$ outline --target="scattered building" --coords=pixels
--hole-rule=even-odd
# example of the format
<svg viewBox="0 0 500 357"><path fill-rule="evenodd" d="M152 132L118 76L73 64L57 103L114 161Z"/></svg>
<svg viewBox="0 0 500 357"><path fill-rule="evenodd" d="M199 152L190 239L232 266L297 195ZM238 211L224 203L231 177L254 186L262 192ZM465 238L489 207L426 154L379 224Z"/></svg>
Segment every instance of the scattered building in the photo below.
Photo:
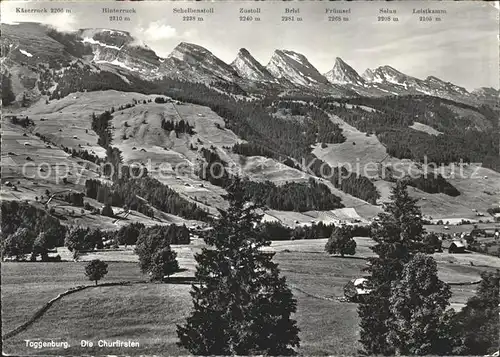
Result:
<svg viewBox="0 0 500 357"><path fill-rule="evenodd" d="M456 240L452 242L449 247L448 250L449 253L465 253L465 250L466 248L464 243L460 241Z"/></svg>
<svg viewBox="0 0 500 357"><path fill-rule="evenodd" d="M363 300L369 293L370 295L371 290L368 285L369 283L367 278L356 278L351 280L345 285L344 290L344 296L350 301L355 302L359 302Z"/></svg>

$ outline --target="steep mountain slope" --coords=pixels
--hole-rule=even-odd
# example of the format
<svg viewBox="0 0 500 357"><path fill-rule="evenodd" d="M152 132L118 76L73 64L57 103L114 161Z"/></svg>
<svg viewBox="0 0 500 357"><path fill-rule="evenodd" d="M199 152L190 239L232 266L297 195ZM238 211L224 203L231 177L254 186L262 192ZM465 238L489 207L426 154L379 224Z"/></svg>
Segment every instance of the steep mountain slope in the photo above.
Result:
<svg viewBox="0 0 500 357"><path fill-rule="evenodd" d="M183 42L177 45L165 61L161 70L171 76L190 79L199 80L222 79L230 82L237 80L239 76L235 69L218 58L208 50L200 46L189 43Z"/></svg>
<svg viewBox="0 0 500 357"><path fill-rule="evenodd" d="M471 94L475 96L476 97L478 101L483 102L493 108L497 108L497 110L500 106L500 91L490 87L482 87L472 91Z"/></svg>
<svg viewBox="0 0 500 357"><path fill-rule="evenodd" d="M322 75L319 72L308 60L304 55L288 50L276 50L273 54L266 68L274 77L285 79L298 86L307 86L319 87L329 84L328 80Z"/></svg>
<svg viewBox="0 0 500 357"><path fill-rule="evenodd" d="M155 52L143 44L138 44L136 40L127 32L104 29L84 29L79 31L78 36L83 39L80 41L91 46L93 55L92 61L96 63L106 63L115 65L140 74L147 77L158 75L161 63L161 59L155 54Z"/></svg>
<svg viewBox="0 0 500 357"><path fill-rule="evenodd" d="M391 168L399 172L405 172L417 175L426 172L432 176L434 169L431 165L427 166L418 164L410 160L401 160L387 155L386 148L375 135L368 136L345 122L341 117L332 115L331 120L339 124L342 128L347 139L345 143L337 144L329 144L325 147L317 146L313 152L321 159L334 166L339 164L355 168L358 164L364 174L374 178L374 183L381 194L380 202L388 201L391 187L395 184L385 179L381 179L380 174L387 178L387 174ZM456 165L448 165L437 168L443 176L462 193L456 197L449 196L441 193L437 194L429 194L413 187L408 188L413 198L418 198L423 214L428 217L439 218L437 217L478 219L472 209L483 212L497 204L497 199L500 195L500 173L484 168L469 166L461 168L462 177L458 174Z"/></svg>
<svg viewBox="0 0 500 357"><path fill-rule="evenodd" d="M279 81L262 65L249 53L245 48L240 49L236 58L230 65L235 69L239 76L254 81L271 82L278 83Z"/></svg>
<svg viewBox="0 0 500 357"><path fill-rule="evenodd" d="M350 66L340 58L338 56L332 69L324 75L331 83L343 84L364 85L365 80Z"/></svg>
<svg viewBox="0 0 500 357"><path fill-rule="evenodd" d="M18 101L34 101L41 95L51 92L60 81L68 82L68 76L72 77L72 91L67 83L63 95L79 90L122 89L128 86L128 90L138 90L137 82L154 80L165 76L210 84L217 83L216 88L225 92L245 96L242 88L250 94L266 95L266 90L275 95L296 95L305 92L316 95L333 95L338 97L371 96L375 97L397 95L422 94L441 97L476 106L487 104L494 107L498 107L498 91L491 88L481 88L471 93L461 87L432 76L422 79L407 75L388 65L366 70L362 76L338 57L333 68L323 77L303 54L287 50L276 50L265 68L243 48L230 66L208 50L196 44L180 43L167 58L161 58L147 45L136 40L127 32L109 29L84 29L69 33L62 33L43 25L35 23L23 23L16 25L3 25L1 42L2 48L2 71L9 78L8 85ZM64 77L66 67L78 62L81 68L91 69L83 71L73 71ZM105 79L101 87L95 72Z"/></svg>
<svg viewBox="0 0 500 357"><path fill-rule="evenodd" d="M429 76L424 80L405 74L386 64L375 69L368 69L362 74L362 78L376 88L392 95L417 94L424 94L448 99L469 104L477 104L478 96L470 93L464 88L442 80L434 76ZM482 96L480 100L486 100L486 96Z"/></svg>

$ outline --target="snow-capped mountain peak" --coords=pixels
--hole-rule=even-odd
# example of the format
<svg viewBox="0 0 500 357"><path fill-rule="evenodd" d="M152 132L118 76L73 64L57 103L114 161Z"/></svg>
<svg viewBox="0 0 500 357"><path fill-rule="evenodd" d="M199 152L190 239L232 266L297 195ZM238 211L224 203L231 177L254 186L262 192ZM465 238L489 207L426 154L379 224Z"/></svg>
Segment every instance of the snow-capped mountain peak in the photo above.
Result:
<svg viewBox="0 0 500 357"><path fill-rule="evenodd" d="M336 57L335 63L333 67L330 71L325 74L325 76L331 83L342 84L348 84L363 85L365 81L356 71L339 57Z"/></svg>
<svg viewBox="0 0 500 357"><path fill-rule="evenodd" d="M244 48L240 49L236 58L231 64L231 65L241 77L247 79L256 81L273 82L277 82L276 78L262 65Z"/></svg>
<svg viewBox="0 0 500 357"><path fill-rule="evenodd" d="M178 45L177 45L167 58L167 60L171 66L176 68L179 71L192 76L199 80L204 80L211 79L208 77L214 77L226 80L233 80L234 78L239 76L235 69L215 56L213 53L201 46L195 44L184 42L182 42Z"/></svg>
<svg viewBox="0 0 500 357"><path fill-rule="evenodd" d="M461 94L468 94L468 92L465 88L452 84L454 83L444 81L434 76L428 76L425 80L425 82L436 89L454 92Z"/></svg>
<svg viewBox="0 0 500 357"><path fill-rule="evenodd" d="M293 51L285 50L276 50L270 60L266 68L274 77L286 80L296 85L303 86L309 86L328 85L329 83L327 79L322 75L319 72L308 60L304 55Z"/></svg>
<svg viewBox="0 0 500 357"><path fill-rule="evenodd" d="M388 65L384 65L372 70L373 69L368 69L362 74L362 78L367 82L380 83L390 83L394 84L403 85L408 81L412 82L415 78L414 78L403 73Z"/></svg>

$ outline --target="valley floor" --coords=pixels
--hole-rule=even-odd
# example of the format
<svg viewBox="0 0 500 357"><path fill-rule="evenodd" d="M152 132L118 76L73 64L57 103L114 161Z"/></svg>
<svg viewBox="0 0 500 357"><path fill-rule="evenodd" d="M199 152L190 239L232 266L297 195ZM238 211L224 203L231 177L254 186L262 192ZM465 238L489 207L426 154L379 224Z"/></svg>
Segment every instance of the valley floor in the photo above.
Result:
<svg viewBox="0 0 500 357"><path fill-rule="evenodd" d="M175 355L188 353L177 346L176 324L182 323L191 310L190 284L160 284L146 283L146 277L140 273L132 247L122 248L117 251L100 252L83 256L82 261L98 257L109 262L109 273L101 282L131 281L131 286L98 286L69 295L56 302L44 315L24 331L4 342L5 354L28 355L135 354L152 354ZM297 311L295 317L301 330L300 334L301 342L299 353L306 355L356 354L359 347L358 340L359 333L357 307L354 303L342 302L337 299L343 295L343 287L350 279L363 275L362 269L366 266L365 258L372 254L369 248L373 243L369 238L356 238L358 247L356 256L343 258L328 255L323 250L326 240L274 241L270 247L297 300ZM61 263L2 263L2 325L4 333L27 321L37 309L58 294L72 287L91 284L84 277L84 262L65 262ZM500 260L474 253L459 256L446 253L435 254L441 279L454 284L478 281L480 271L500 268ZM180 267L187 270L179 274L191 275L195 267L193 255L201 246L203 242L195 240L191 245L173 247L178 253ZM97 341L105 340L139 341L140 347L133 349L80 347L81 340ZM451 307L460 308L474 292L475 285L452 285ZM26 346L26 339L35 339L68 341L71 346L67 349L35 349ZM469 262L472 258L475 263L473 267Z"/></svg>

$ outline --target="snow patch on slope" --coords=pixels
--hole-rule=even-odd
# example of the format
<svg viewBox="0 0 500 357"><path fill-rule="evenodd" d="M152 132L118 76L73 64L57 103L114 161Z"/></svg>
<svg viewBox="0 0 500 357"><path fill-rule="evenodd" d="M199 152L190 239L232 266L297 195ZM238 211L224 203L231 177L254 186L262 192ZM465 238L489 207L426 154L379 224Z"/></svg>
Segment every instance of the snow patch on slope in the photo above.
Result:
<svg viewBox="0 0 500 357"><path fill-rule="evenodd" d="M20 49L18 50L24 55L28 57L32 57L34 56L30 53L24 50Z"/></svg>
<svg viewBox="0 0 500 357"><path fill-rule="evenodd" d="M84 43L88 43L101 46L104 47L119 50L121 50L121 48L116 46L106 44L93 39L94 38L86 37L80 42Z"/></svg>

